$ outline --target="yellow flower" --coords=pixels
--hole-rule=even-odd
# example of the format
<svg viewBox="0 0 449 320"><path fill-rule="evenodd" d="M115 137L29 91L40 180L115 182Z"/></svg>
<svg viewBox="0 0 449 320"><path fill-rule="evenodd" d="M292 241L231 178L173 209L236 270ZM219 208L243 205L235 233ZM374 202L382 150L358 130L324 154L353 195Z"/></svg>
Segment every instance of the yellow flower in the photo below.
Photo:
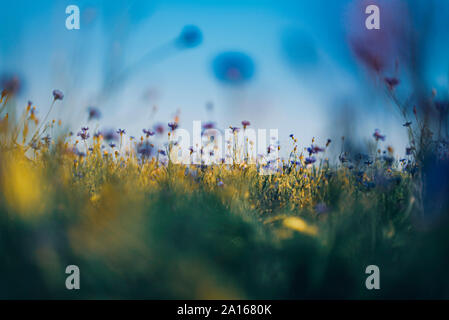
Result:
<svg viewBox="0 0 449 320"><path fill-rule="evenodd" d="M22 215L27 217L39 214L43 212L45 202L43 198L42 185L41 187L42 178L37 169L32 167L28 160L15 157L3 168L5 169L2 178L2 187L7 204L12 210Z"/></svg>
<svg viewBox="0 0 449 320"><path fill-rule="evenodd" d="M318 230L316 226L312 226L308 224L302 219L298 217L288 217L283 220L283 225L288 228L298 231L298 232L313 236L317 234Z"/></svg>

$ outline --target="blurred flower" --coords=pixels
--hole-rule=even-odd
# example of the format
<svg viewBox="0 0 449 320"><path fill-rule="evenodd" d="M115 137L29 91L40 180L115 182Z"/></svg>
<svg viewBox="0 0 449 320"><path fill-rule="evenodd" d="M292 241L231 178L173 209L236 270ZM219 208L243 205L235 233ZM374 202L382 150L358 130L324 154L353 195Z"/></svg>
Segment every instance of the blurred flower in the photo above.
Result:
<svg viewBox="0 0 449 320"><path fill-rule="evenodd" d="M317 235L318 231L317 227L312 225L310 225L305 221L302 219L298 217L290 216L292 217L286 217L283 221L283 225L286 227L294 230L311 236Z"/></svg>
<svg viewBox="0 0 449 320"><path fill-rule="evenodd" d="M110 129L106 129L101 132L101 134L106 141L114 141L118 140L118 136L115 131L115 130Z"/></svg>
<svg viewBox="0 0 449 320"><path fill-rule="evenodd" d="M86 126L84 129L83 127L81 131L77 133L77 137L78 136L83 140L87 140L90 136L89 132L88 134L88 129Z"/></svg>
<svg viewBox="0 0 449 320"><path fill-rule="evenodd" d="M92 107L88 107L88 120L97 120L101 118L101 113L98 108Z"/></svg>
<svg viewBox="0 0 449 320"><path fill-rule="evenodd" d="M381 135L380 133L380 130L379 129L375 129L375 133L374 131L373 137L374 137L376 141L383 140L381 141L385 141L386 136L385 135Z"/></svg>
<svg viewBox="0 0 449 320"><path fill-rule="evenodd" d="M123 129L119 129L116 131L118 135L119 134L121 136L124 134L126 134L125 130Z"/></svg>
<svg viewBox="0 0 449 320"><path fill-rule="evenodd" d="M393 77L385 77L384 80L389 90L394 90L395 87L399 84L399 80L397 78Z"/></svg>
<svg viewBox="0 0 449 320"><path fill-rule="evenodd" d="M234 133L235 133L239 131L239 128L238 127L234 127L230 126L230 128L233 134Z"/></svg>
<svg viewBox="0 0 449 320"><path fill-rule="evenodd" d="M245 130L249 125L250 127L250 122L245 120L241 122L242 125Z"/></svg>
<svg viewBox="0 0 449 320"><path fill-rule="evenodd" d="M196 47L200 45L202 41L202 35L201 31L197 26L191 25L186 25L182 30L178 38L177 39L177 43L178 47L183 48L192 48Z"/></svg>
<svg viewBox="0 0 449 320"><path fill-rule="evenodd" d="M316 158L314 157L307 157L305 160L305 164L307 165L312 164L316 162Z"/></svg>
<svg viewBox="0 0 449 320"><path fill-rule="evenodd" d="M204 131L205 130L216 128L215 127L215 123L213 122L207 122L202 126Z"/></svg>
<svg viewBox="0 0 449 320"><path fill-rule="evenodd" d="M316 146L312 145L312 146L307 148L307 150L309 154L310 155L314 154L318 154L320 152L324 152L325 150L326 149Z"/></svg>
<svg viewBox="0 0 449 320"><path fill-rule="evenodd" d="M254 74L254 69L255 69L253 60L247 55L243 53L239 52L225 52L218 55L213 61L212 67L216 78L221 82L232 85L240 85L247 82L253 78Z"/></svg>
<svg viewBox="0 0 449 320"><path fill-rule="evenodd" d="M137 145L137 153L143 158L148 158L152 155L153 151L153 145L151 144L147 141L143 142L142 142Z"/></svg>
<svg viewBox="0 0 449 320"><path fill-rule="evenodd" d="M15 95L20 91L21 87L21 82L18 76L16 75L4 75L0 81L0 88L2 88L3 89L2 94L2 98L6 95Z"/></svg>
<svg viewBox="0 0 449 320"><path fill-rule="evenodd" d="M376 4L380 6L382 27L377 30L368 30L365 26L366 15L364 14L365 8L373 1L362 0L358 1L352 1L348 6L346 22L347 28L347 34L351 48L356 58L370 70L378 74L392 67L398 57L402 58L405 54L411 51L409 37L410 30L408 30L411 22L406 2L398 1L383 1L377 0ZM391 81L391 89L398 84L395 79ZM399 12L401 15L401 19L396 18Z"/></svg>
<svg viewBox="0 0 449 320"><path fill-rule="evenodd" d="M408 127L413 123L411 122L407 122L403 124L404 127Z"/></svg>
<svg viewBox="0 0 449 320"><path fill-rule="evenodd" d="M8 205L12 212L16 212L27 218L35 217L44 212L45 206L48 196L42 187L44 179L39 168L26 159L20 157L13 160L6 161L2 159L2 166L6 166L5 169L0 171L0 182L2 189L2 201Z"/></svg>
<svg viewBox="0 0 449 320"><path fill-rule="evenodd" d="M170 122L169 124L168 122L168 125L172 131L176 130L178 127L178 123L174 122Z"/></svg>
<svg viewBox="0 0 449 320"><path fill-rule="evenodd" d="M52 91L54 92L53 93L54 101L59 100L63 100L64 96L64 94L62 93L63 92L57 89L56 89Z"/></svg>
<svg viewBox="0 0 449 320"><path fill-rule="evenodd" d="M161 124L157 124L155 125L154 126L154 130L157 132L155 133L162 134L163 134L165 130L163 125Z"/></svg>
<svg viewBox="0 0 449 320"><path fill-rule="evenodd" d="M368 46L358 42L354 42L352 46L353 46L353 50L356 55L361 61L363 63L371 69L378 73L384 68L385 63L384 58L379 55L376 53L371 51Z"/></svg>
<svg viewBox="0 0 449 320"><path fill-rule="evenodd" d="M152 136L156 133L154 132L149 129L147 130L148 129L144 129L142 130L144 134L145 134L147 138L150 136Z"/></svg>

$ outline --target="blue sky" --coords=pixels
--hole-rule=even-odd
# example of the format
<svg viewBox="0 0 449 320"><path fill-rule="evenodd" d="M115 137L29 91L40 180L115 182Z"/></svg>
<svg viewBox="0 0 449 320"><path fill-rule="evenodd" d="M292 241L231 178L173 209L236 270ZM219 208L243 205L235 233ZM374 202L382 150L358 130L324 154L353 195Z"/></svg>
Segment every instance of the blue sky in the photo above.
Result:
<svg viewBox="0 0 449 320"><path fill-rule="evenodd" d="M330 137L338 136L339 118L344 117L345 105L352 105L359 117L356 123L361 127L357 134L368 140L376 127L387 134L390 143L402 149L406 138L400 118L392 114L388 101L366 73L355 60L347 41L348 28L348 13L364 19L365 13L357 9L357 1L343 0L298 0L290 1L210 0L74 1L25 0L9 1L2 0L0 36L0 71L17 73L24 79L24 86L17 103L25 105L28 98L36 104L41 114L45 113L51 101L51 91L55 88L62 90L67 97L52 117L60 118L74 130L87 122L86 108L91 105L97 106L103 113L103 126L124 127L133 135L139 135L142 128L148 127L155 121L168 122L177 110L181 111L181 125L189 129L193 120L215 120L220 127L239 124L241 120L250 120L255 128L279 128L282 142L288 140L289 133L295 133L305 146L314 135L323 143ZM427 75L432 86L447 91L447 76L449 68L447 23L442 22L448 15L448 5L441 4L429 48L434 48ZM225 51L242 51L253 59L255 70L254 77L244 85L232 86L222 84L215 77L211 67L214 57ZM160 49L161 56L140 65L105 103L98 103L94 97L114 70L121 70L137 61L146 54ZM203 41L200 46L192 49L164 51L186 25L195 25L202 31ZM68 31L65 27L65 7L71 3L81 8L81 29ZM419 8L427 1L408 1L415 6L410 11L424 12ZM205 107L211 101L214 106L214 114L207 113ZM150 119L151 109L155 104L158 109L155 119ZM400 21L403 12L394 12Z"/></svg>

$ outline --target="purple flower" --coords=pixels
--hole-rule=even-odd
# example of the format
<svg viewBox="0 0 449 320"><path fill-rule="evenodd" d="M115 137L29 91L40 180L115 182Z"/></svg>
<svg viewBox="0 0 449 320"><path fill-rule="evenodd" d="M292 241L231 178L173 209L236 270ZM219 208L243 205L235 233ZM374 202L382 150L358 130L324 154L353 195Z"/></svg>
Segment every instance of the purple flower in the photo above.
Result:
<svg viewBox="0 0 449 320"><path fill-rule="evenodd" d="M394 90L395 87L399 84L399 80L397 78L393 77L385 77L384 80L389 90Z"/></svg>
<svg viewBox="0 0 449 320"><path fill-rule="evenodd" d="M305 164L307 165L312 164L316 162L316 158L314 157L307 157L305 160Z"/></svg>
<svg viewBox="0 0 449 320"><path fill-rule="evenodd" d="M117 134L122 135L126 133L124 129L118 129L116 132Z"/></svg>
<svg viewBox="0 0 449 320"><path fill-rule="evenodd" d="M317 146L312 145L312 146L307 148L307 150L309 154L309 156L313 154L318 154L319 152L323 152L326 150L323 148L321 148Z"/></svg>
<svg viewBox="0 0 449 320"><path fill-rule="evenodd" d="M18 76L16 75L6 75L8 76L3 76L1 80L0 81L0 86L4 89L2 92L2 98L8 94L13 95L17 94L20 91L21 87L21 82Z"/></svg>
<svg viewBox="0 0 449 320"><path fill-rule="evenodd" d="M101 113L97 108L93 107L89 107L88 110L88 120L100 119L101 117Z"/></svg>
<svg viewBox="0 0 449 320"><path fill-rule="evenodd" d="M380 140L385 141L386 136L385 135L381 135L379 129L376 129L373 135L373 136L377 142L378 141Z"/></svg>
<svg viewBox="0 0 449 320"><path fill-rule="evenodd" d="M149 136L153 136L155 133L156 132L149 130L151 129L146 130L148 129L144 129L142 130L144 134L145 134L148 139Z"/></svg>
<svg viewBox="0 0 449 320"><path fill-rule="evenodd" d="M154 131L155 129L156 133L161 134L163 134L165 130L163 125L161 124L157 124L154 127Z"/></svg>
<svg viewBox="0 0 449 320"><path fill-rule="evenodd" d="M168 125L171 129L173 131L177 129L178 127L178 126L177 122L171 122L169 123L168 124Z"/></svg>
<svg viewBox="0 0 449 320"><path fill-rule="evenodd" d="M89 128L87 127L82 127L80 132L77 133L77 136L81 137L82 140L87 140L90 136L90 134L88 132Z"/></svg>
<svg viewBox="0 0 449 320"><path fill-rule="evenodd" d="M241 123L244 129L246 129L248 125L249 127L250 123L250 122L246 120L242 121Z"/></svg>
<svg viewBox="0 0 449 320"><path fill-rule="evenodd" d="M138 144L137 149L137 153L141 155L142 158L146 158L150 157L153 151L153 145L151 144L147 141L146 141Z"/></svg>
<svg viewBox="0 0 449 320"><path fill-rule="evenodd" d="M56 89L52 91L54 92L53 93L54 101L59 100L63 100L64 96L64 94L62 93L63 92L57 89Z"/></svg>
<svg viewBox="0 0 449 320"><path fill-rule="evenodd" d="M240 129L237 127L233 127L231 126L230 128L233 134L234 133L235 133L239 131Z"/></svg>
<svg viewBox="0 0 449 320"><path fill-rule="evenodd" d="M208 123L203 124L203 130L206 130L215 128L215 123L211 122L206 122Z"/></svg>

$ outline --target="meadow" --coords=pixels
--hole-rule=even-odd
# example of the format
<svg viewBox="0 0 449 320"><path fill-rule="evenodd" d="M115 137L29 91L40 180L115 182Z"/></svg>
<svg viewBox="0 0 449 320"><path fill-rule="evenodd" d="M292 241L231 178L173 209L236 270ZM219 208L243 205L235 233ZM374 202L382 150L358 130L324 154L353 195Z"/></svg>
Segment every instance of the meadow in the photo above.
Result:
<svg viewBox="0 0 449 320"><path fill-rule="evenodd" d="M404 128L410 134L410 146L402 159L379 129L374 131L368 154L356 153L345 149L345 137L327 141L326 145L299 141L294 135L290 136L291 146L271 145L268 150L288 148L290 157L249 164L244 150L231 150L243 154L243 161L208 165L185 165L176 163L170 158L176 145L168 139L178 127L178 118L167 124L144 129L139 137L129 137L124 129L100 130L92 126L101 117L97 109L88 110L89 125L74 133L54 134L63 124L52 116L52 109L60 107L65 95L59 90L54 90L48 115L38 119L34 103L16 109L21 111L13 118L10 106L14 100L14 85L4 87L0 107L0 298L125 299L332 299L449 298L447 211L447 152L442 139L435 141L420 111L411 110L412 122L404 111ZM65 286L65 267L74 264L81 270L81 290L68 291ZM365 268L369 265L378 265L380 270L380 290L367 290ZM341 152L337 159L328 159L327 147L338 143ZM385 78L386 87L392 96L397 82ZM243 121L241 126L232 128L236 133L251 125L249 121ZM203 151L191 148L190 154L202 157ZM274 164L276 168L266 175L260 172ZM439 105L434 93L432 105Z"/></svg>

